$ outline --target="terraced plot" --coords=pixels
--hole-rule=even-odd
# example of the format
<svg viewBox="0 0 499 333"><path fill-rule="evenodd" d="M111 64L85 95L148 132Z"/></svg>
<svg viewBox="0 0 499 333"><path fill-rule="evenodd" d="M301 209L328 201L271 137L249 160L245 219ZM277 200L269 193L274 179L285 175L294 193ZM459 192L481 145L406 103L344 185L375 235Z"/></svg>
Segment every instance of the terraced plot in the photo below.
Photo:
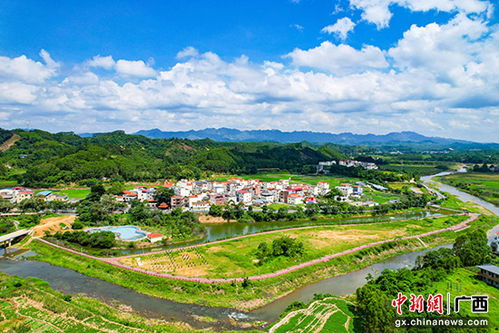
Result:
<svg viewBox="0 0 499 333"><path fill-rule="evenodd" d="M344 300L332 297L322 299L312 302L307 308L290 312L270 329L268 333L303 332L311 333L320 332L325 332L346 333L353 332L353 314L349 308L352 304Z"/></svg>

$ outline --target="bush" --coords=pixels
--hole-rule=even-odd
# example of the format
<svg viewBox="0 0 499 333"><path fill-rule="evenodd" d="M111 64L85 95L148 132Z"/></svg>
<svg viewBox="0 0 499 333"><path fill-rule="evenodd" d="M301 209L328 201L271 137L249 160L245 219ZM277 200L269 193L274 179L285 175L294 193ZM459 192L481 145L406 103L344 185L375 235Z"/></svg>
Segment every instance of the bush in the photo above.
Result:
<svg viewBox="0 0 499 333"><path fill-rule="evenodd" d="M73 243L79 244L83 246L95 248L100 248L105 249L114 247L116 242L114 233L109 231L104 231L89 233L91 232L79 231L75 231L73 232L57 233L53 236L57 239Z"/></svg>

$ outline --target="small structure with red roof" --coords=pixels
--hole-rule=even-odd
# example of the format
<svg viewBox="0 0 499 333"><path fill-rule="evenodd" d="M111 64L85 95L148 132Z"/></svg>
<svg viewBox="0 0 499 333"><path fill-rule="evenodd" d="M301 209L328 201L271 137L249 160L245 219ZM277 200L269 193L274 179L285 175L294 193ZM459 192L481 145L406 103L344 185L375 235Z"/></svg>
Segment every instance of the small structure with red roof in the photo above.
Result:
<svg viewBox="0 0 499 333"><path fill-rule="evenodd" d="M148 235L147 233L147 238L151 243L155 243L160 241L163 240L164 235L157 233L149 233Z"/></svg>

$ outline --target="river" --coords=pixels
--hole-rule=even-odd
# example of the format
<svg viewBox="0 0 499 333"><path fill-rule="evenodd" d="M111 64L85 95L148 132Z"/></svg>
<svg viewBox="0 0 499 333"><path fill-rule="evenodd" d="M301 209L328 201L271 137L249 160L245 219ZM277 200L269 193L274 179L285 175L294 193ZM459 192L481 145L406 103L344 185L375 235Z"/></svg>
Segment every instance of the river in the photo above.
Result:
<svg viewBox="0 0 499 333"><path fill-rule="evenodd" d="M53 289L66 293L75 294L82 293L111 304L117 302L131 307L137 312L147 317L186 322L197 328L212 327L219 329L235 329L228 317L243 321L251 321L258 320L270 322L276 320L280 314L291 302L298 301L309 302L315 293L329 293L340 296L351 294L359 287L365 284L367 275L378 276L383 269L395 269L405 267L411 267L418 256L430 250L430 249L400 255L351 273L322 280L294 291L286 296L250 313L245 313L227 308L220 308L180 303L144 295L123 287L78 273L68 269L37 261L29 260L29 256L34 253L28 251L11 254L17 260L0 259L0 271L10 274L26 277L31 276L40 278L49 282ZM232 223L212 225L208 226L207 231L208 236L203 242L266 230L276 227L275 223L271 225L256 223ZM498 215L497 207L478 198L458 190L456 188L438 183L441 190L457 196L460 200L476 202ZM216 324L197 321L193 316L208 316L220 320ZM409 213L414 215L393 216L391 220L414 217L423 217L418 213ZM441 176L449 173L441 173L436 175L422 178L425 183L435 182L431 178L435 176ZM307 224L285 223L278 228ZM360 222L359 218L351 218L351 223ZM493 231L499 230L497 225Z"/></svg>

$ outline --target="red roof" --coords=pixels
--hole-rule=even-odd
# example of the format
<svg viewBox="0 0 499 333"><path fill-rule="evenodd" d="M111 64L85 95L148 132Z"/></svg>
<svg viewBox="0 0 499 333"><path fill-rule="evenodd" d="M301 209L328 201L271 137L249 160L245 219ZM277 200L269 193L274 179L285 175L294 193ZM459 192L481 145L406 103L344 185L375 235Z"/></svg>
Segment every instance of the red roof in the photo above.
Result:
<svg viewBox="0 0 499 333"><path fill-rule="evenodd" d="M167 208L167 204L164 202L163 202L157 207L160 208Z"/></svg>
<svg viewBox="0 0 499 333"><path fill-rule="evenodd" d="M251 193L249 191L245 190L238 190L237 193Z"/></svg>
<svg viewBox="0 0 499 333"><path fill-rule="evenodd" d="M158 233L151 233L146 235L148 236L146 237L151 238L156 238L163 237L163 235Z"/></svg>

